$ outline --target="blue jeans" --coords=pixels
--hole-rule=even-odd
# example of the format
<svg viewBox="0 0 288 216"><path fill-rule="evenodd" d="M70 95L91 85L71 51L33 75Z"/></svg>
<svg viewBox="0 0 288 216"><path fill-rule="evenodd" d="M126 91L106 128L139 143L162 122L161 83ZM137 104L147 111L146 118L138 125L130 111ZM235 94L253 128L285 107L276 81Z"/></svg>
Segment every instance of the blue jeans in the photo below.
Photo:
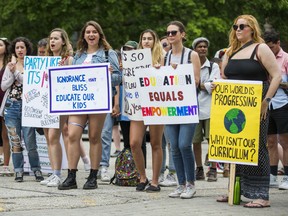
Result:
<svg viewBox="0 0 288 216"><path fill-rule="evenodd" d="M25 146L28 153L29 162L31 167L31 171L41 170L38 152L37 149L36 139L35 128L29 127L21 127L22 109L22 101L14 101L7 99L5 106L4 112L5 124L7 129L9 140L10 145L12 150L12 159L15 172L23 172L24 163L23 150L21 143L21 131L22 129ZM17 152L13 152L17 148L20 150Z"/></svg>
<svg viewBox="0 0 288 216"><path fill-rule="evenodd" d="M109 167L110 154L111 150L112 136L112 132L114 121L114 117L113 119L110 113L108 113L105 119L105 120L101 135L102 145L102 158L100 164L101 166L105 166Z"/></svg>
<svg viewBox="0 0 288 216"><path fill-rule="evenodd" d="M192 141L194 134L196 124L181 124L179 125L166 125L167 134L170 141L172 150L172 154L178 180L179 185L184 185L188 182L195 182L195 168L194 155L192 149Z"/></svg>
<svg viewBox="0 0 288 216"><path fill-rule="evenodd" d="M175 168L172 156L172 153L170 141L168 138L168 136L166 126L164 127L164 131L162 139L162 146L163 158L162 162L161 173L164 173L166 169L166 146L168 147L169 165L169 173L171 172L175 172ZM166 144L169 143L169 145Z"/></svg>

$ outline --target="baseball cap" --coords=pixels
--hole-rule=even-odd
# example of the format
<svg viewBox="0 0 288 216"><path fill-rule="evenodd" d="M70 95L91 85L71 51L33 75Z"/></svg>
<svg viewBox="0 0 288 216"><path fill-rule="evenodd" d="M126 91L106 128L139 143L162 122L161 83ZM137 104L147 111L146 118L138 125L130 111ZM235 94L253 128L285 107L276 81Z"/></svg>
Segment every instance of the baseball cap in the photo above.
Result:
<svg viewBox="0 0 288 216"><path fill-rule="evenodd" d="M137 49L138 45L139 44L135 41L127 41L123 47L129 47L127 48Z"/></svg>

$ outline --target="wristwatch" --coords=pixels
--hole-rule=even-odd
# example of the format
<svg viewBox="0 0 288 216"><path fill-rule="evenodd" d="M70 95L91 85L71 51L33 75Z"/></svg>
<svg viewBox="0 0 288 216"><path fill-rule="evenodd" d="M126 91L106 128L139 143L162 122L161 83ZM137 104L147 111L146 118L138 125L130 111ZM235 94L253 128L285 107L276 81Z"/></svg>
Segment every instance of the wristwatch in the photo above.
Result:
<svg viewBox="0 0 288 216"><path fill-rule="evenodd" d="M271 98L266 98L264 99L268 104L271 100Z"/></svg>

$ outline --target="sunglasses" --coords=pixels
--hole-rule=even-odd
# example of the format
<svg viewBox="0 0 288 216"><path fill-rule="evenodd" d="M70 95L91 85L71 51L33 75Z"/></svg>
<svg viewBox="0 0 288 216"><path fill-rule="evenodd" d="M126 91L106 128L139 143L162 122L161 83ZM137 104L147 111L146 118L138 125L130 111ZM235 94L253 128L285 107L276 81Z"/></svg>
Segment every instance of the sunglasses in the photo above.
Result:
<svg viewBox="0 0 288 216"><path fill-rule="evenodd" d="M176 35L178 31L174 30L175 31L167 31L166 34L169 38L170 34L173 36L175 36Z"/></svg>
<svg viewBox="0 0 288 216"><path fill-rule="evenodd" d="M250 25L240 24L239 26L235 24L232 26L235 31L237 31L238 27L239 27L240 30L242 30L246 27Z"/></svg>

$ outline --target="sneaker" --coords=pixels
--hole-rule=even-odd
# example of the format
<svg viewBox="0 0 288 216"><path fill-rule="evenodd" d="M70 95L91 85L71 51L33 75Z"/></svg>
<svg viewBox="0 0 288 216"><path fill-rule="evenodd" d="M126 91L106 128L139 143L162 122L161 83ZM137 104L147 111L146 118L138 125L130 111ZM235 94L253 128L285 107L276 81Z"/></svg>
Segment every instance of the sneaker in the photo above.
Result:
<svg viewBox="0 0 288 216"><path fill-rule="evenodd" d="M3 166L3 168L0 172L0 176L2 176L5 177L3 176L9 177L14 176L14 173L10 171L10 170L8 166Z"/></svg>
<svg viewBox="0 0 288 216"><path fill-rule="evenodd" d="M281 180L281 184L279 186L279 190L288 190L288 176L284 176L282 182Z"/></svg>
<svg viewBox="0 0 288 216"><path fill-rule="evenodd" d="M180 197L180 195L184 192L185 188L185 186L183 185L179 185L174 192L170 193L168 196L172 198L176 198Z"/></svg>
<svg viewBox="0 0 288 216"><path fill-rule="evenodd" d="M86 171L90 171L91 167L90 163L84 163L84 170Z"/></svg>
<svg viewBox="0 0 288 216"><path fill-rule="evenodd" d="M272 175L271 173L270 175L270 182L269 186L272 188L274 188L278 187L278 183L277 176Z"/></svg>
<svg viewBox="0 0 288 216"><path fill-rule="evenodd" d="M117 157L121 151L119 150L115 150L115 151L112 155L111 153L111 157Z"/></svg>
<svg viewBox="0 0 288 216"><path fill-rule="evenodd" d="M59 176L55 175L53 175L53 178L47 183L47 187L58 187L61 183L61 178L60 180Z"/></svg>
<svg viewBox="0 0 288 216"><path fill-rule="evenodd" d="M22 172L16 172L15 175L15 181L19 182L23 182L23 177L24 173Z"/></svg>
<svg viewBox="0 0 288 216"><path fill-rule="evenodd" d="M195 186L191 184L187 184L185 190L184 190L182 194L181 192L180 198L185 199L189 199L193 197L196 193L196 191Z"/></svg>
<svg viewBox="0 0 288 216"><path fill-rule="evenodd" d="M166 179L160 183L158 184L161 186L166 187L177 186L176 177L174 173L169 173L166 177Z"/></svg>
<svg viewBox="0 0 288 216"><path fill-rule="evenodd" d="M40 170L38 170L34 171L34 173L36 182L40 182L44 180L44 176L43 178L42 173Z"/></svg>
<svg viewBox="0 0 288 216"><path fill-rule="evenodd" d="M106 182L110 182L110 177L108 171L108 167L104 166L102 166L101 171L101 181Z"/></svg>
<svg viewBox="0 0 288 216"><path fill-rule="evenodd" d="M217 171L212 169L211 168L207 174L208 179L206 180L209 182L213 182L217 181Z"/></svg>
<svg viewBox="0 0 288 216"><path fill-rule="evenodd" d="M205 170L198 168L200 167L197 167L195 173L196 171L196 180L205 180L204 171Z"/></svg>
<svg viewBox="0 0 288 216"><path fill-rule="evenodd" d="M158 180L158 183L160 183L164 181L165 177L164 178L164 173L160 173Z"/></svg>
<svg viewBox="0 0 288 216"><path fill-rule="evenodd" d="M40 184L41 185L46 185L53 179L55 175L54 174L50 175L47 179L41 181Z"/></svg>

